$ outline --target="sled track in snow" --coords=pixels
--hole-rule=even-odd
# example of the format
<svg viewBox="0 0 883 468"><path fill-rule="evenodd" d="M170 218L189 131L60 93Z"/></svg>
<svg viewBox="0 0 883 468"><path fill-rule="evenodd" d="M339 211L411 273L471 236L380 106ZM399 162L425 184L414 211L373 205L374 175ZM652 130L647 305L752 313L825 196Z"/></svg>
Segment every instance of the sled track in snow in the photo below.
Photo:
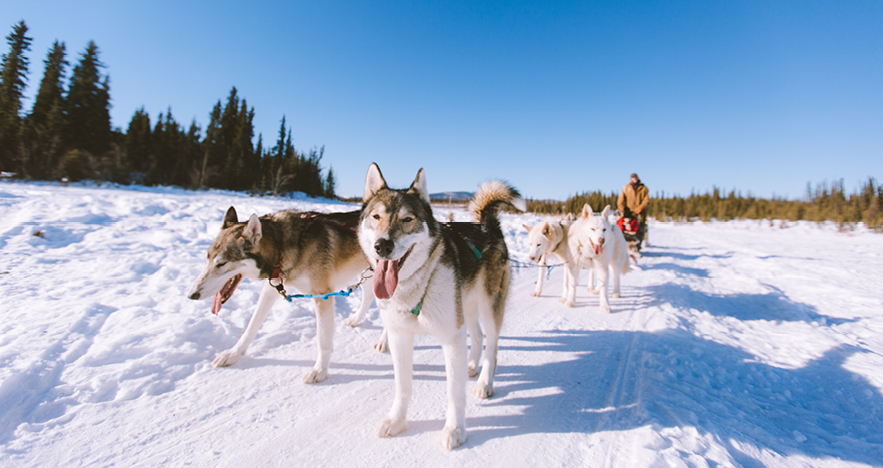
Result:
<svg viewBox="0 0 883 468"><path fill-rule="evenodd" d="M643 377L640 363L641 351L639 342L640 336L638 332L647 321L647 311L640 303L641 296L635 296L626 304L611 304L615 307L613 313L629 314L622 328L622 337L615 342L609 343L614 346L605 358L607 364L601 382L610 382L596 425L592 430L591 445L603 447L604 451L600 459L592 460L591 466L613 467L617 464L613 460L628 460L628 455L622 452L629 450L629 447L623 447L618 444L604 443L604 432L618 429L621 423L633 421L638 417L642 400L641 395Z"/></svg>

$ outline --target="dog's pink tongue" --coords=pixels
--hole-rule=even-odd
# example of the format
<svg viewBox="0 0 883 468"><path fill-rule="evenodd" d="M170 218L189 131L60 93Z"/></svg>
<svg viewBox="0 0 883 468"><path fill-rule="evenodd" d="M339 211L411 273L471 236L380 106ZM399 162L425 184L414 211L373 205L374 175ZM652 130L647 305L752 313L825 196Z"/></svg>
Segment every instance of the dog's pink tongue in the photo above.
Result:
<svg viewBox="0 0 883 468"><path fill-rule="evenodd" d="M218 293L214 295L212 301L211 312L212 314L217 315L221 308L222 304L222 299L221 292L218 292Z"/></svg>
<svg viewBox="0 0 883 468"><path fill-rule="evenodd" d="M389 299L394 293L397 286L399 261L378 260L373 277L373 284L375 296L379 299Z"/></svg>
<svg viewBox="0 0 883 468"><path fill-rule="evenodd" d="M594 251L596 255L601 255L602 253L602 245L594 245Z"/></svg>

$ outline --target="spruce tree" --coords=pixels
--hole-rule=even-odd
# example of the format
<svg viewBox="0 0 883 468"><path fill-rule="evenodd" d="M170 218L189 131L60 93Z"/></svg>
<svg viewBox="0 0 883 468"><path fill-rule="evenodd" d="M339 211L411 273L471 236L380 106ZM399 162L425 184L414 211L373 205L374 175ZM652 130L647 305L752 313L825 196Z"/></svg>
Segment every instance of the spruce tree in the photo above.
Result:
<svg viewBox="0 0 883 468"><path fill-rule="evenodd" d="M68 111L66 129L64 135L68 148L83 150L94 157L99 156L109 149L111 138L111 131L109 111L110 104L109 91L109 79L106 75L102 76L100 69L105 67L98 58L99 50L94 41L90 41L78 64L74 69L69 88L67 107Z"/></svg>
<svg viewBox="0 0 883 468"><path fill-rule="evenodd" d="M332 199L336 198L335 189L335 180L332 168L329 166L328 172L326 178L324 186L324 196L327 198Z"/></svg>
<svg viewBox="0 0 883 468"><path fill-rule="evenodd" d="M67 65L65 44L56 40L46 57L44 73L30 114L24 120L20 136L22 146L29 155L25 164L26 176L41 179L51 178L55 175L62 145L61 134L65 114L64 83Z"/></svg>
<svg viewBox="0 0 883 468"><path fill-rule="evenodd" d="M0 170L8 171L21 169L16 167L17 155L19 151L19 135L21 124L21 117L20 112L22 107L21 98L27 83L27 77L29 61L25 54L30 48L32 39L26 35L28 29L23 20L13 26L13 32L6 38L10 48L9 53L2 55L0 70Z"/></svg>
<svg viewBox="0 0 883 468"><path fill-rule="evenodd" d="M151 171L155 163L152 150L151 139L152 134L151 129L150 117L143 108L137 110L130 121L126 135L124 144L128 169L133 172L133 181L144 182L145 178L147 172Z"/></svg>

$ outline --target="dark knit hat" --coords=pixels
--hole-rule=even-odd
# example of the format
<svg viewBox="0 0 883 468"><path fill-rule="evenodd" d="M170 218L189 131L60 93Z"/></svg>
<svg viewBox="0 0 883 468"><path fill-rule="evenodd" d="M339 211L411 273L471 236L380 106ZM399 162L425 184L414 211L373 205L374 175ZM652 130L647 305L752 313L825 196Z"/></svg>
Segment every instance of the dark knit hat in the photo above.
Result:
<svg viewBox="0 0 883 468"><path fill-rule="evenodd" d="M637 174L636 173L632 173L630 176L630 178L635 178L639 180L640 180Z"/></svg>

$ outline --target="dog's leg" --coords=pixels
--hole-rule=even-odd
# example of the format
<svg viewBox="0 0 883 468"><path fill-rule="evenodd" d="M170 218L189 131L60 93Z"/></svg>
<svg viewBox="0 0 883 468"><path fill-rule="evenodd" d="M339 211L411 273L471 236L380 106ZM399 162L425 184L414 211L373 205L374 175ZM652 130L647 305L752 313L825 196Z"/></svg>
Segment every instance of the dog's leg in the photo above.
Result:
<svg viewBox="0 0 883 468"><path fill-rule="evenodd" d="M377 343L374 344L373 348L381 353L385 353L389 351L388 333L385 327L382 330L381 336Z"/></svg>
<svg viewBox="0 0 883 468"><path fill-rule="evenodd" d="M313 299L316 312L317 324L317 340L318 354L316 362L313 368L304 375L303 382L307 384L318 383L324 381L327 377L331 354L333 349L334 315L334 296L327 300L317 299Z"/></svg>
<svg viewBox="0 0 883 468"><path fill-rule="evenodd" d="M567 284L567 297L560 300L567 307L575 307L575 299L580 267L576 266L567 265L568 274L566 278Z"/></svg>
<svg viewBox="0 0 883 468"><path fill-rule="evenodd" d="M568 296L569 286L570 280L569 265L565 264L563 269L562 290L561 297L559 302L563 303L567 300Z"/></svg>
<svg viewBox="0 0 883 468"><path fill-rule="evenodd" d="M388 417L381 421L378 430L378 437L393 437L407 430L407 411L412 392L413 354L413 334L409 332L389 331L389 346L394 368L395 392L394 402ZM463 367L465 371L465 362Z"/></svg>
<svg viewBox="0 0 883 468"><path fill-rule="evenodd" d="M451 450L458 447L464 443L467 437L465 428L466 384L466 339L464 326L459 329L448 343L441 343L445 357L448 404L445 426L439 443L446 449Z"/></svg>
<svg viewBox="0 0 883 468"><path fill-rule="evenodd" d="M268 314L276 300L280 297L275 288L269 285L269 282L265 282L260 294L255 311L249 322L245 331L235 346L219 354L211 364L215 367L225 367L235 364L245 353L247 349L254 339L258 330Z"/></svg>
<svg viewBox="0 0 883 468"><path fill-rule="evenodd" d="M479 362L482 352L482 331L479 325L479 319L475 310L470 311L465 311L468 332L471 342L467 363L468 374L469 378L475 377L478 373Z"/></svg>
<svg viewBox="0 0 883 468"><path fill-rule="evenodd" d="M485 358L482 363L482 370L473 392L475 396L481 399L490 398L494 393L494 389L493 385L497 359L498 344L499 336L499 327L494 319L495 313L493 309L493 305L486 300L481 300L479 306L479 316L481 327L485 334L486 342ZM499 315L502 317L502 310Z"/></svg>
<svg viewBox="0 0 883 468"><path fill-rule="evenodd" d="M358 326L363 320L374 299L373 289L372 291L369 286L368 288L362 288L363 293L362 296L362 300L358 311L343 321L344 325L352 327Z"/></svg>
<svg viewBox="0 0 883 468"><path fill-rule="evenodd" d="M596 258L593 262L594 270L598 278L598 286L600 302L600 311L603 313L610 313L611 311L607 294L608 290L609 269L608 265L601 261L600 259Z"/></svg>
<svg viewBox="0 0 883 468"><path fill-rule="evenodd" d="M535 289L531 293L531 297L539 297L541 294L544 282L545 270L541 264L538 270L538 276Z"/></svg>
<svg viewBox="0 0 883 468"><path fill-rule="evenodd" d="M599 292L599 290L595 288L595 278L594 269L589 269L588 274L588 284L587 288L588 292L592 293L597 295Z"/></svg>
<svg viewBox="0 0 883 468"><path fill-rule="evenodd" d="M622 267L622 262L619 262L619 265L611 265L612 272L611 273L613 276L613 291L612 298L621 298L620 288L620 284ZM626 263L628 260L626 257Z"/></svg>

